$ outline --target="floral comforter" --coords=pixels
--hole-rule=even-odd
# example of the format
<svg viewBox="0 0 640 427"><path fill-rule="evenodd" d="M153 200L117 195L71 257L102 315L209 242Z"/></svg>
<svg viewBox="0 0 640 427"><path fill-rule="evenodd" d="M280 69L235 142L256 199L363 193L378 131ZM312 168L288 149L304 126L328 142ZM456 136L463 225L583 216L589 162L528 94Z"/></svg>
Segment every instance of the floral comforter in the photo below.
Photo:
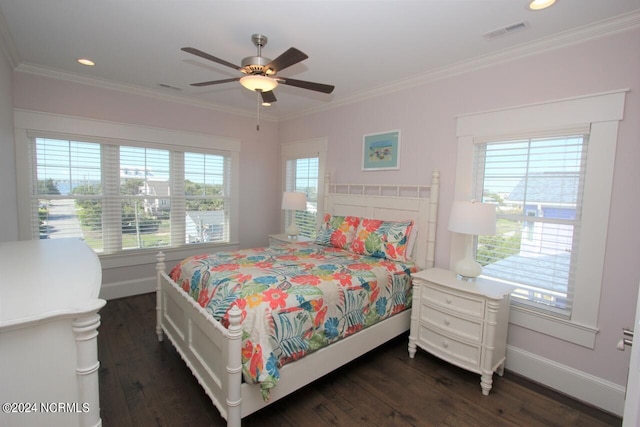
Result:
<svg viewBox="0 0 640 427"><path fill-rule="evenodd" d="M169 274L177 284L224 325L228 326L228 312L234 305L242 309L242 356L244 381L251 383L259 383L265 400L269 398L269 390L275 386L280 376L279 367L410 307L411 301L411 286L410 273L416 271L415 264L359 255L340 249L307 243L300 243L276 248L258 248L189 257L181 262Z"/></svg>

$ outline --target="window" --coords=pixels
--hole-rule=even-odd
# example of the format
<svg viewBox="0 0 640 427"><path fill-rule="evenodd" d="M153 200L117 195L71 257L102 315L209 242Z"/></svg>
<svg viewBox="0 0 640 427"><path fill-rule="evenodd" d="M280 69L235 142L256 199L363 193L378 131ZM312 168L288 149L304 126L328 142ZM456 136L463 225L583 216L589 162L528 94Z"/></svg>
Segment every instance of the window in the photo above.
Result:
<svg viewBox="0 0 640 427"><path fill-rule="evenodd" d="M483 266L483 275L505 281L518 287L512 295L512 301L517 304L526 304L559 316L570 318L580 233L581 204L586 161L587 135L567 135L552 137L501 141L475 144L474 165L475 169L474 198L497 205L497 233L493 236L481 236L477 239L476 258Z"/></svg>
<svg viewBox="0 0 640 427"><path fill-rule="evenodd" d="M454 199L462 200L482 197L483 201L497 204L499 234L492 239L480 237L477 254L486 265L485 273L497 278L520 283L511 300L510 323L590 348L594 348L598 325L598 318L617 137L618 122L623 119L625 93L618 91L465 115L457 117L458 149ZM556 262L551 268L540 268L521 277L518 268L532 268L532 265L503 266L511 260L547 256L547 252L556 253L555 260L565 258L565 263ZM452 232L451 239L450 266L464 255L463 239ZM551 186L564 186L564 192L554 198ZM560 154L555 167L550 167L548 158ZM546 186L540 198L535 193L535 187ZM506 244L507 237L516 241L512 247ZM499 249L489 248L492 243L499 243ZM562 256L558 255L564 250L569 250Z"/></svg>
<svg viewBox="0 0 640 427"><path fill-rule="evenodd" d="M300 235L311 238L315 238L317 230L318 211L322 209L322 178L324 174L324 159L326 151L326 139L315 140L282 145L284 173L284 191L293 191L306 193L307 201L307 211L296 211L296 223L300 230ZM289 224L290 218L285 216L284 224L286 229Z"/></svg>
<svg viewBox="0 0 640 427"><path fill-rule="evenodd" d="M295 217L296 223L300 230L300 235L311 238L315 238L316 234L317 213L318 199L318 175L319 157L306 158L287 160L287 170L286 191L297 192L301 192L306 195L307 203L307 207L306 211L295 211ZM289 225L290 218L288 216L285 222L285 227Z"/></svg>
<svg viewBox="0 0 640 427"><path fill-rule="evenodd" d="M97 252L106 254L138 249L181 246L187 244L228 241L228 193L230 166L229 158L224 155L57 139L35 138L32 160L35 166L34 191L31 196L33 232L40 238L80 237Z"/></svg>

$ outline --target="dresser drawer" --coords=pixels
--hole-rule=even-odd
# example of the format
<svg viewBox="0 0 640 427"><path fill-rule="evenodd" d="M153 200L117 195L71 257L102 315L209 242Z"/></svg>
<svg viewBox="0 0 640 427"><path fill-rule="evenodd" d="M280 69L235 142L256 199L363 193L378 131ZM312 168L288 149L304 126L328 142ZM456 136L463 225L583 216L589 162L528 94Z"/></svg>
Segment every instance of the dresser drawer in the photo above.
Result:
<svg viewBox="0 0 640 427"><path fill-rule="evenodd" d="M435 355L445 359L457 365L477 372L480 370L481 350L481 344L475 345L456 340L455 338L441 334L436 331L421 325L418 339L420 345Z"/></svg>
<svg viewBox="0 0 640 427"><path fill-rule="evenodd" d="M450 312L444 312L428 304L422 304L420 311L420 321L427 323L448 333L454 334L464 339L472 341L479 344L482 342L483 320L478 318L463 318L455 315Z"/></svg>
<svg viewBox="0 0 640 427"><path fill-rule="evenodd" d="M423 302L428 302L436 306L443 307L456 312L461 313L480 318L484 318L485 299L458 293L446 291L438 287L434 287L428 284L422 288L421 297Z"/></svg>

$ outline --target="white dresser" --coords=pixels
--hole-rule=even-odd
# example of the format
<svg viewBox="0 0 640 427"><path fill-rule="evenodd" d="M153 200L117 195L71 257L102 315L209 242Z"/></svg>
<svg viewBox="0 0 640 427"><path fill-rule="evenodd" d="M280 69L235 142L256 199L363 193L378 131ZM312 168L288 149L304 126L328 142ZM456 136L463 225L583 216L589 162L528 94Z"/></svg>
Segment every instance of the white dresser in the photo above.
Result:
<svg viewBox="0 0 640 427"><path fill-rule="evenodd" d="M484 395L488 395L492 387L494 371L502 375L505 361L510 293L515 289L511 286L479 278L471 282L458 280L455 273L448 270L432 268L413 275L413 297L410 334L408 347L410 357L414 358L417 346L453 364L481 375L481 388Z"/></svg>
<svg viewBox="0 0 640 427"><path fill-rule="evenodd" d="M97 255L79 239L53 239L33 241L0 242L0 372L0 402L3 406L0 415L0 426L101 426L98 385L97 329L100 324L99 310L105 305L105 301L98 298L102 276L101 265Z"/></svg>

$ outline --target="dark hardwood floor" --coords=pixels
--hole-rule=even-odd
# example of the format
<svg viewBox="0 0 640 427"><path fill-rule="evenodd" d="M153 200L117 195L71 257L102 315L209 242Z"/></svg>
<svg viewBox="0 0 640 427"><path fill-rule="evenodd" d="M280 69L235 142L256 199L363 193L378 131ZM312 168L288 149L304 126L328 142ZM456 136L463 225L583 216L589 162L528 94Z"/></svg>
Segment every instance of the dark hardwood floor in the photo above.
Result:
<svg viewBox="0 0 640 427"><path fill-rule="evenodd" d="M342 368L243 420L243 426L553 426L621 426L620 419L537 385L509 372L502 377L494 376L494 386L489 396L482 395L477 375L452 366L420 350L414 359L409 358L407 352L407 335L403 335ZM227 425L170 343L157 341L155 333L155 293L109 301L101 311L102 323L99 329L100 389L101 418L105 427L146 426L222 426Z"/></svg>

